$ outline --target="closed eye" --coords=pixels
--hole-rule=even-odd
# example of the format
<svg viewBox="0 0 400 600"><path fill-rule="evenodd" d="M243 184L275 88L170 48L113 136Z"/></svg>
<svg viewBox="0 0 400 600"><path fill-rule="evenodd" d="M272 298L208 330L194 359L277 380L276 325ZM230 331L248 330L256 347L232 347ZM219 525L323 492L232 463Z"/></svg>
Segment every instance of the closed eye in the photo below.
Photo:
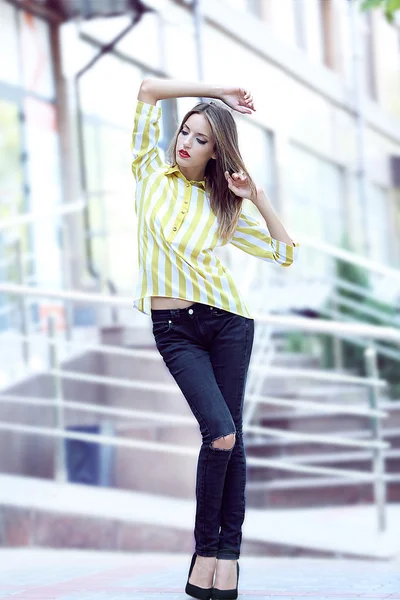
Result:
<svg viewBox="0 0 400 600"><path fill-rule="evenodd" d="M195 139L199 142L197 143L199 143L203 145L207 143L206 141L203 141L198 138ZM188 135L188 132L187 132L183 130L181 130L181 133L184 135Z"/></svg>

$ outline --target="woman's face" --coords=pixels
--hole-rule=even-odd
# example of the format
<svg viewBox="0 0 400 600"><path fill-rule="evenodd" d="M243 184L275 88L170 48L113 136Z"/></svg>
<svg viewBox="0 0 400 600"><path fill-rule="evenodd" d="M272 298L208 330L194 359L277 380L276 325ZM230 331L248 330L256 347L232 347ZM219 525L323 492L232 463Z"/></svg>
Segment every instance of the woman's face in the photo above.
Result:
<svg viewBox="0 0 400 600"><path fill-rule="evenodd" d="M204 168L210 158L215 158L214 145L214 139L211 128L206 118L202 114L194 113L187 120L182 127L178 135L176 149L176 161L179 166L190 168ZM180 155L180 151L184 151L184 155Z"/></svg>

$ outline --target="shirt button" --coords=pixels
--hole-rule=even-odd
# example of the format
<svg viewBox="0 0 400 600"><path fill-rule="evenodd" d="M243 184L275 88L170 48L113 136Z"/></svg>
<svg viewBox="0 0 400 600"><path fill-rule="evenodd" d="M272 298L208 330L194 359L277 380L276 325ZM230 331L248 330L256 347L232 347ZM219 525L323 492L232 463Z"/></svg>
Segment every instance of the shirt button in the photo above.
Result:
<svg viewBox="0 0 400 600"><path fill-rule="evenodd" d="M182 214L185 214L186 211L183 210L182 212L181 210Z"/></svg>
<svg viewBox="0 0 400 600"><path fill-rule="evenodd" d="M183 202L186 204L189 202L186 200Z"/></svg>
<svg viewBox="0 0 400 600"><path fill-rule="evenodd" d="M193 309L189 309L188 312L191 316L193 313Z"/></svg>
<svg viewBox="0 0 400 600"><path fill-rule="evenodd" d="M188 183L186 183L186 187L189 187L191 185Z"/></svg>
<svg viewBox="0 0 400 600"><path fill-rule="evenodd" d="M173 227L173 230L176 231L177 229L177 227Z"/></svg>

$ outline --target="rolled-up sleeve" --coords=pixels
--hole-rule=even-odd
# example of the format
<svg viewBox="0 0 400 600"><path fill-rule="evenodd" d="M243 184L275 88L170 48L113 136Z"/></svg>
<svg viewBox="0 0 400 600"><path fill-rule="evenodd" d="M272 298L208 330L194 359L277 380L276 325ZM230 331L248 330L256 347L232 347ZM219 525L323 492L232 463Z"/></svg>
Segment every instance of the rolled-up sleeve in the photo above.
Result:
<svg viewBox="0 0 400 600"><path fill-rule="evenodd" d="M272 238L267 227L262 225L258 221L248 214L242 211L234 235L230 241L233 245L247 253L263 260L270 262L275 262L284 267L290 266L296 258L298 253L299 243L293 241L293 245Z"/></svg>
<svg viewBox="0 0 400 600"><path fill-rule="evenodd" d="M135 112L131 145L132 167L132 171L137 181L141 180L152 173L163 165L158 145L160 134L160 129L159 122L162 114L161 107L149 104L138 100Z"/></svg>

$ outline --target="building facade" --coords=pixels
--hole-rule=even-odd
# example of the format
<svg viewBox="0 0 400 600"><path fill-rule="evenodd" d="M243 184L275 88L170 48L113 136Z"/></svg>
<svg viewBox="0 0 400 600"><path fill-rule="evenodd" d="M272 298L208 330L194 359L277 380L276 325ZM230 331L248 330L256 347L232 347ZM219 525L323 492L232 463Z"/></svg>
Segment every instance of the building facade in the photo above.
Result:
<svg viewBox="0 0 400 600"><path fill-rule="evenodd" d="M309 238L349 250L396 269L400 262L400 191L393 185L392 158L400 155L400 26L388 24L379 12L360 14L358 4L342 0L202 0L196 17L189 2L169 0L147 2L151 10L107 53L87 68L102 48L128 25L130 16L66 23L35 0L19 2L0 0L1 49L0 74L0 214L5 223L27 213L36 217L25 224L0 230L1 278L50 287L86 288L104 281L126 296L133 292L136 274L136 225L133 204L134 183L130 170L130 135L138 87L145 76L168 77L247 87L252 91L257 109L252 116L236 115L243 158L257 183L264 186L290 234L303 244L302 261L310 271L325 271L326 258L306 246ZM163 114L161 147L165 149L175 128L196 99L162 100ZM83 202L87 208L65 217L50 215L65 205ZM18 243L22 252L22 266L15 260ZM7 311L1 315L2 328L8 325Z"/></svg>

